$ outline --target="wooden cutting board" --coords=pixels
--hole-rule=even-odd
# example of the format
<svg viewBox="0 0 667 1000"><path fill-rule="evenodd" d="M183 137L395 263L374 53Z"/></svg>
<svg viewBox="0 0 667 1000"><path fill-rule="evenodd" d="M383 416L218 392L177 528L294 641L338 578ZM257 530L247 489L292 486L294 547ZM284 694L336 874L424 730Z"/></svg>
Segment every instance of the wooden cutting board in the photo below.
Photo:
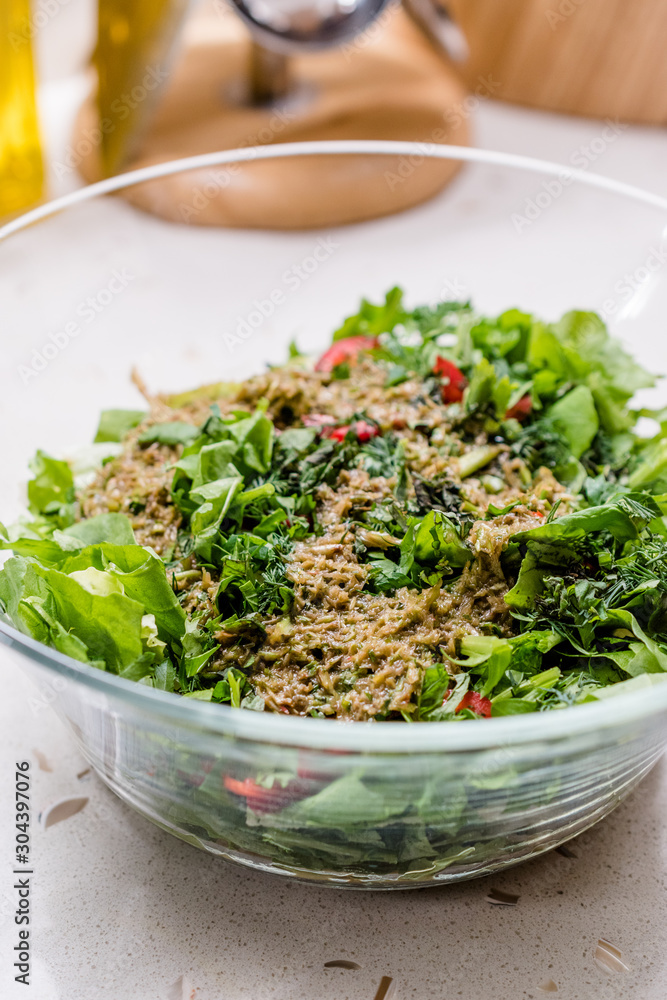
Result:
<svg viewBox="0 0 667 1000"><path fill-rule="evenodd" d="M623 120L659 124L667 123L667 0L447 0L447 6L465 33L471 52L462 73L473 92L482 80L495 97L535 107L599 117L617 117Z"/></svg>
<svg viewBox="0 0 667 1000"><path fill-rule="evenodd" d="M247 107L241 91L249 63L250 41L243 24L222 5L214 2L198 10L186 27L185 38L156 112L142 131L133 156L122 165L127 169L219 149L313 139L397 139L423 142L465 144L469 138L464 84L400 9L389 9L368 32L341 49L295 57L291 70L297 85L296 95L281 108ZM259 162L237 167L208 169L143 184L124 193L133 203L164 218L188 224L291 229L337 225L395 212L431 198L449 181L460 165L454 162L390 157L335 156ZM88 182L103 175L99 146L89 145L79 168ZM72 144L96 126L100 114L92 98L80 112Z"/></svg>

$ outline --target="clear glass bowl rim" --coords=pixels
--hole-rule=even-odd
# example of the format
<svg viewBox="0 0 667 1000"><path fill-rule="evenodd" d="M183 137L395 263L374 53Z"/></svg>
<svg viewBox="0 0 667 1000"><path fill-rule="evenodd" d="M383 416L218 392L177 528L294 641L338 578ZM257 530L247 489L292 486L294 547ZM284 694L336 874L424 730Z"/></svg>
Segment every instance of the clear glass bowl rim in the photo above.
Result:
<svg viewBox="0 0 667 1000"><path fill-rule="evenodd" d="M667 712L667 683L571 709L493 719L483 722L408 724L404 722L383 722L377 725L281 716L235 709L229 706L186 700L84 665L36 641L0 620L0 643L19 649L29 659L60 677L97 693L128 704L135 711L167 720L174 725L212 735L218 734L248 741L326 750L332 747L360 753L399 753L483 751L502 746L558 740L640 722ZM222 151L170 161L122 174L82 188L33 209L0 228L0 241L76 204L147 181L195 169L233 163L311 155L396 155L475 162L556 176L667 211L667 198L621 181L554 162L505 152L440 144L365 140L341 140L281 144Z"/></svg>

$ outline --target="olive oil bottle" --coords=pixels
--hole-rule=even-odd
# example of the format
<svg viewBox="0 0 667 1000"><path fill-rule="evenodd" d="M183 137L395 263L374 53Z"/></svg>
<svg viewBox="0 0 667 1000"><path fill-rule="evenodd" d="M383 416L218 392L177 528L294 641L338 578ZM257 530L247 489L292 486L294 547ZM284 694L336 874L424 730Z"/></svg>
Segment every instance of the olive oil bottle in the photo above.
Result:
<svg viewBox="0 0 667 1000"><path fill-rule="evenodd" d="M108 176L118 171L131 154L140 138L142 128L157 104L162 84L166 81L171 52L189 0L98 0L98 38L94 60L98 76L97 100L100 122L102 172Z"/></svg>
<svg viewBox="0 0 667 1000"><path fill-rule="evenodd" d="M0 218L23 210L40 200L43 193L44 174L35 93L35 79L31 38L33 33L30 0L0 0Z"/></svg>

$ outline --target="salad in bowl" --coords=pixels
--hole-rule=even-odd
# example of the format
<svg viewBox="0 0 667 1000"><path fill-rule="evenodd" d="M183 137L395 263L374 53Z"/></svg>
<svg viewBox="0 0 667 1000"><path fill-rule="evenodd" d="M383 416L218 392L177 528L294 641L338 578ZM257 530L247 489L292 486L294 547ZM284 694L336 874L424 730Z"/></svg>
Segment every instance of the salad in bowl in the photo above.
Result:
<svg viewBox="0 0 667 1000"><path fill-rule="evenodd" d="M551 325L513 307L494 318L478 316L467 301L408 308L396 287L379 306L367 302L334 333L331 347L315 361L292 346L288 361L237 384L217 383L173 396L147 396L147 411L105 411L96 438L102 465L77 481L71 465L39 452L28 488L30 516L0 533L0 545L14 553L0 571L2 612L18 629L82 662L153 688L249 710L362 722L467 720L557 710L667 679L667 436L638 437L631 397L654 380L612 340L596 314L574 311Z"/></svg>

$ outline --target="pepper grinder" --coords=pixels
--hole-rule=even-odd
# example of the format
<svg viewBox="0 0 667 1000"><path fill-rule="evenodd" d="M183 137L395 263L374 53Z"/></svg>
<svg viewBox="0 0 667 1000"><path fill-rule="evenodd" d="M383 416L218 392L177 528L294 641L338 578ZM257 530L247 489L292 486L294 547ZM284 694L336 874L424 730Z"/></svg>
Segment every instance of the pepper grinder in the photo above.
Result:
<svg viewBox="0 0 667 1000"><path fill-rule="evenodd" d="M179 28L179 49L163 34L163 52L172 51L170 71L161 91L137 110L135 127L125 127L124 145L111 160L104 152L114 141L112 108L119 95L101 87L97 99L88 100L78 117L75 138L106 119L112 122L100 143L81 157L80 170L89 182L116 171L216 150L269 143L325 139L389 139L462 144L467 141L467 117L455 110L464 106L465 91L456 74L407 13L391 0L205 0ZM420 165L404 164L398 157L370 158L358 155L332 158L310 157L243 164L235 170L202 170L149 182L128 190L126 197L144 209L171 220L189 224L291 229L328 226L356 221L400 210L435 195L458 169L451 161L423 161ZM166 3L162 0L97 0L101 4L123 4L129 18L145 3ZM132 62L146 71L146 48ZM99 39L97 62L109 46ZM172 0L172 12L183 0Z"/></svg>

